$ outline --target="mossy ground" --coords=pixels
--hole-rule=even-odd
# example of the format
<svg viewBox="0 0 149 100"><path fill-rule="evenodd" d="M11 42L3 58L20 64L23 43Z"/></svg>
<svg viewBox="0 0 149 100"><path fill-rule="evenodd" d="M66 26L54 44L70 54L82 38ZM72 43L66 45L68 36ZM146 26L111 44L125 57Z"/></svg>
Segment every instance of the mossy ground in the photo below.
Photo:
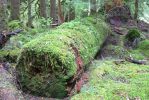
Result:
<svg viewBox="0 0 149 100"><path fill-rule="evenodd" d="M141 42L140 43L137 49L149 59L149 39L147 39Z"/></svg>
<svg viewBox="0 0 149 100"><path fill-rule="evenodd" d="M141 65L133 64L128 62L124 62L117 65L113 62L115 61L110 60L106 61L106 60L104 61L94 61L90 68L90 74L89 83L88 83L82 87L84 88L81 89L81 93L78 94L72 97L72 100L104 100L125 100L128 98L132 100L132 99L139 98L142 100L148 100L149 98L149 65Z"/></svg>

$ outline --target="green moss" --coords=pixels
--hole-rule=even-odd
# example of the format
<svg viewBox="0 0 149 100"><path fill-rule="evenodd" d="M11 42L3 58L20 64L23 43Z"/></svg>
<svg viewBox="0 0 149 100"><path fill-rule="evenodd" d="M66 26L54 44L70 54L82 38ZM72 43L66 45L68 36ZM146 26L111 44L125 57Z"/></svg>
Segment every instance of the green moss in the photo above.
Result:
<svg viewBox="0 0 149 100"><path fill-rule="evenodd" d="M10 21L8 24L8 27L11 29L18 29L22 27L21 22L18 20L12 20L14 21Z"/></svg>
<svg viewBox="0 0 149 100"><path fill-rule="evenodd" d="M149 40L145 40L141 42L140 42L138 47L138 51L139 49L145 56L149 58Z"/></svg>
<svg viewBox="0 0 149 100"><path fill-rule="evenodd" d="M13 50L0 50L0 61L4 61L13 62L17 62L17 58L20 53L20 49L15 49Z"/></svg>
<svg viewBox="0 0 149 100"><path fill-rule="evenodd" d="M108 57L116 58L121 59L127 57L129 53L124 47L117 45L111 45L113 44L109 45L105 47L104 46L103 52L103 56Z"/></svg>
<svg viewBox="0 0 149 100"><path fill-rule="evenodd" d="M126 39L130 40L128 41L133 41L137 38L141 38L139 37L141 36L139 30L137 29L131 29L130 31L129 29L127 36L126 34Z"/></svg>
<svg viewBox="0 0 149 100"><path fill-rule="evenodd" d="M72 49L71 45L73 45L77 48L82 59L84 65L85 65L93 58L103 42L109 30L108 26L107 26L103 20L99 20L98 22L93 18L90 17L79 20L75 20L71 22L67 23L65 23L57 28L57 29L52 31L51 34L48 34L44 36L39 37L33 40L25 45L19 58L18 63L16 68L19 73L18 72L20 82L22 87L24 91L31 91L31 93L36 94L43 96L54 97L60 98L65 97L67 92L66 89L67 82L77 71L77 65L75 59L74 51Z"/></svg>
<svg viewBox="0 0 149 100"><path fill-rule="evenodd" d="M106 60L108 61L94 61L90 68L90 72L89 83L87 84L82 88L80 93L72 97L72 100L95 100L99 99L110 100L121 100L119 99L125 100L126 98L133 99L137 98L138 97L142 100L147 100L149 97L149 91L148 87L149 81L149 66L147 65L139 65L127 62L124 62L119 64L115 64L114 61L110 61Z"/></svg>
<svg viewBox="0 0 149 100"><path fill-rule="evenodd" d="M134 50L129 50L129 55L131 55L133 59L138 60L143 60L147 58L143 55L144 54L139 51L141 50L136 50L138 49Z"/></svg>

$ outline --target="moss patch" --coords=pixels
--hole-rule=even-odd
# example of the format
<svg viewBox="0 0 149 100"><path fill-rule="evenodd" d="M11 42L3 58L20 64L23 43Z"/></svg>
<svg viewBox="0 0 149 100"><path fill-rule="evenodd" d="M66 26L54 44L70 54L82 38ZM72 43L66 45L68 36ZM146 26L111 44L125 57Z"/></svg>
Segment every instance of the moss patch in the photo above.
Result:
<svg viewBox="0 0 149 100"><path fill-rule="evenodd" d="M139 98L142 100L147 100L149 97L149 88L148 90L149 84L149 66L147 65L140 65L134 64L127 62L119 63L121 64L117 65L112 61L95 61L91 66L90 79L89 83L84 86L81 91L81 93L76 95L72 97L72 100L95 100L99 99L112 100L120 100L120 99L124 100L127 98L132 99Z"/></svg>
<svg viewBox="0 0 149 100"><path fill-rule="evenodd" d="M104 19L99 19L97 23L92 17L90 17L79 20L75 20L69 23L65 23L61 26L51 32L52 33L35 39L25 45L19 58L18 63L16 68L19 73L18 72L18 77L21 83L22 87L24 91L31 91L31 93L41 96L43 96L61 98L66 97L67 93L66 89L67 81L72 78L75 73L76 75L77 69L76 58L71 46L72 45L77 48L78 51L84 65L86 65L95 55L96 54L108 33L109 29L107 25L103 20Z"/></svg>
<svg viewBox="0 0 149 100"><path fill-rule="evenodd" d="M21 50L19 49L16 49L12 50L0 50L0 61L1 61L14 62L12 63L17 62L17 58L20 53Z"/></svg>
<svg viewBox="0 0 149 100"><path fill-rule="evenodd" d="M130 31L129 29L127 36L126 34L126 39L128 39L128 41L132 41L133 42L136 38L140 38L141 37L140 33L138 29L131 29Z"/></svg>
<svg viewBox="0 0 149 100"><path fill-rule="evenodd" d="M122 59L129 56L128 54L130 53L122 46L116 45L111 45L111 44L103 48L102 55L105 57L111 57L117 59Z"/></svg>
<svg viewBox="0 0 149 100"><path fill-rule="evenodd" d="M148 58L149 58L149 40L145 40L143 41L139 44L138 49L139 50Z"/></svg>

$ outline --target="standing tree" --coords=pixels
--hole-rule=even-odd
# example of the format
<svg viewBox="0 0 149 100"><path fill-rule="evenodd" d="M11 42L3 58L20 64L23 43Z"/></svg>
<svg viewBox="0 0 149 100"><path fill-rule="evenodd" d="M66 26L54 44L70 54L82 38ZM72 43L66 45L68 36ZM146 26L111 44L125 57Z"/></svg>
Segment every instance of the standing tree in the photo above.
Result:
<svg viewBox="0 0 149 100"><path fill-rule="evenodd" d="M19 20L20 18L20 0L10 0L10 5L11 3L10 7L11 5L11 11L10 20Z"/></svg>
<svg viewBox="0 0 149 100"><path fill-rule="evenodd" d="M6 8L7 4L6 5L7 1L5 0L0 0L0 32L1 32L6 29L6 9L7 7Z"/></svg>
<svg viewBox="0 0 149 100"><path fill-rule="evenodd" d="M61 23L65 22L64 21L64 17L62 13L61 0L58 0L58 14L60 22Z"/></svg>
<svg viewBox="0 0 149 100"><path fill-rule="evenodd" d="M28 0L28 19L27 26L31 28L33 28L34 27L32 23L33 17L31 12L32 8L32 4L31 6L32 1L30 0Z"/></svg>
<svg viewBox="0 0 149 100"><path fill-rule="evenodd" d="M51 23L55 24L57 19L56 10L56 0L50 0L50 17L52 18L53 22Z"/></svg>
<svg viewBox="0 0 149 100"><path fill-rule="evenodd" d="M47 18L46 7L46 1L44 0L39 0L39 15L42 17Z"/></svg>
<svg viewBox="0 0 149 100"><path fill-rule="evenodd" d="M97 10L96 4L97 0L90 0L90 3L91 7L90 5L91 9L90 7L91 11L90 9L91 12L89 13L94 14L96 13L96 8Z"/></svg>
<svg viewBox="0 0 149 100"><path fill-rule="evenodd" d="M138 0L135 0L135 10L134 19L137 20L138 16Z"/></svg>

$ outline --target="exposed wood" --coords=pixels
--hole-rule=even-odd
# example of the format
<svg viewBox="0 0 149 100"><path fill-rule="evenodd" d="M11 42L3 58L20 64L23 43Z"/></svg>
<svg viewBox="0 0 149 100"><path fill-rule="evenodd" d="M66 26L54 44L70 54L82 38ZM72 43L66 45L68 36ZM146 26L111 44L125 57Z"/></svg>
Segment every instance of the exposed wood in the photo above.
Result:
<svg viewBox="0 0 149 100"><path fill-rule="evenodd" d="M0 49L2 49L5 45L5 44L9 39L12 35L15 35L23 31L24 30L19 29L11 32L4 31L1 33L0 34Z"/></svg>

